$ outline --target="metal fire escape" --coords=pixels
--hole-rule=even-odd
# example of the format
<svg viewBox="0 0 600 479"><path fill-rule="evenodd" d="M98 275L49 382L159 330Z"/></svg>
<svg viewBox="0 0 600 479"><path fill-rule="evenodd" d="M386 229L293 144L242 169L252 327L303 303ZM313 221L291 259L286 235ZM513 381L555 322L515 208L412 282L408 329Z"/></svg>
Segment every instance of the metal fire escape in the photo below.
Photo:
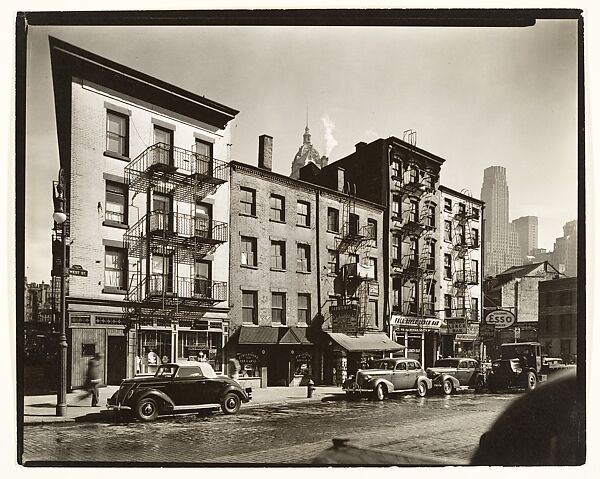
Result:
<svg viewBox="0 0 600 479"><path fill-rule="evenodd" d="M461 192L470 199L458 205L458 211L452 216L452 242L453 246L452 255L453 264L452 285L452 306L453 316L457 318L464 318L466 323L479 321L478 312L472 309L470 288L478 283L478 271L472 269L471 251L479 247L477 238L472 235L471 221L477 217L475 211L471 193L467 190L462 190Z"/></svg>
<svg viewBox="0 0 600 479"><path fill-rule="evenodd" d="M147 148L125 168L125 181L132 192L146 194L146 214L130 227L124 235L124 241L129 257L136 262L136 272L130 276L125 308L128 318L146 324L158 317L164 323L176 319L183 321L193 321L195 307L206 307L227 299L227 283L207 279L194 274L194 268L197 262L228 240L228 225L196 212L196 203L215 191L219 186L227 181L227 164L211 157L163 143L157 143ZM170 203L152 204L155 196L169 199ZM173 211L175 204L187 211Z"/></svg>
<svg viewBox="0 0 600 479"><path fill-rule="evenodd" d="M435 262L434 235L436 228L436 220L434 196L436 179L433 171L420 166L415 157L412 148L404 160L397 155L394 159L401 164L401 177L392 176L391 187L392 194L399 198L399 215L392 216L391 229L398 237L401 257L392 259L391 275L394 281L401 285L402 296L400 300L402 314L419 318L435 317L434 280L436 267ZM403 136L413 147L416 140L416 133L408 129Z"/></svg>
<svg viewBox="0 0 600 479"><path fill-rule="evenodd" d="M355 214L356 194L356 185L347 183L345 189L346 195L342 204L342 221L340 235L336 237L336 248L338 255L345 254L356 259L356 262L350 262L343 265L341 270L344 287L342 299L342 305L347 306L352 305L356 308L357 324L357 334L364 334L370 323L368 308L368 301L371 284L377 280L373 266L370 261L371 246L376 233L370 225L359 226L359 217Z"/></svg>

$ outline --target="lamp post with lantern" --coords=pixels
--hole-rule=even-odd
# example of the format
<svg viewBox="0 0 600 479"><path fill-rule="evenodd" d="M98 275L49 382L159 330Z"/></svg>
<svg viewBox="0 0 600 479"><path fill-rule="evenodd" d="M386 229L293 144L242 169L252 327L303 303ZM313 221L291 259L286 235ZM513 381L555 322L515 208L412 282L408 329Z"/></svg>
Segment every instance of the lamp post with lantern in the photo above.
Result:
<svg viewBox="0 0 600 479"><path fill-rule="evenodd" d="M59 365L57 392L57 396L56 415L64 417L67 413L67 402L66 398L67 386L67 351L66 322L66 294L65 287L68 270L66 266L66 225L67 215L65 211L65 197L64 170L61 168L59 172L58 181L53 181L53 195L54 211L53 215L54 223L54 229L57 239L60 234L60 261L58 271L53 270L53 276L60 275L60 313L58 345L59 361Z"/></svg>

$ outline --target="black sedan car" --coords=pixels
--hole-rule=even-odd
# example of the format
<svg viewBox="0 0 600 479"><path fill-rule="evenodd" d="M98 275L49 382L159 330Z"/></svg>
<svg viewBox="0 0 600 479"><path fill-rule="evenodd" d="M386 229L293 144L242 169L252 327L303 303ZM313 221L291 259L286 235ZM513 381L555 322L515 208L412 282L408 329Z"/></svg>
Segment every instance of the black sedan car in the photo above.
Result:
<svg viewBox="0 0 600 479"><path fill-rule="evenodd" d="M183 361L174 363L169 363L161 365L154 376L146 377L139 377L123 380L120 387L108 401L106 406L111 410L132 412L139 419L145 421L152 421L160 414L171 414L175 412L203 409L211 409L220 407L225 414L235 414L239 409L242 402L246 403L251 399L252 393L251 388L242 388L239 383L225 376L218 376L208 362Z"/></svg>
<svg viewBox="0 0 600 479"><path fill-rule="evenodd" d="M436 361L434 367L427 369L427 376L432 380L434 388L441 388L446 395L452 394L456 389L473 388L479 392L484 388L485 382L485 375L477 360L469 358L444 358Z"/></svg>

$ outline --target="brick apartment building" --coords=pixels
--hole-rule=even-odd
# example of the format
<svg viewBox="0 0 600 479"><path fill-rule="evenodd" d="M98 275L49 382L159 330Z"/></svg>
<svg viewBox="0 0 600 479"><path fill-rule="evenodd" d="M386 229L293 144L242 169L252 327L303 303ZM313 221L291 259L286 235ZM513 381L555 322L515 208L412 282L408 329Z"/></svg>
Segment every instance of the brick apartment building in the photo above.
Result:
<svg viewBox="0 0 600 479"><path fill-rule="evenodd" d="M229 256L227 223L229 215L228 188L220 186L228 180L226 165L217 158L225 158L229 135L228 122L238 114L236 110L184 90L54 38L50 38L51 58L60 163L65 172L68 252L67 264L87 273L68 277L67 322L69 369L68 388L83 385L87 361L96 352L104 353L104 383L115 384L139 371L151 371L162 358L172 360L183 357L206 358L219 370L224 362L223 349L227 337Z"/></svg>
<svg viewBox="0 0 600 479"><path fill-rule="evenodd" d="M562 357L565 362L575 362L577 357L577 277L568 277L539 282L539 315L538 338L544 349L544 353L551 357Z"/></svg>
<svg viewBox="0 0 600 479"><path fill-rule="evenodd" d="M272 172L272 138L263 134L259 140L258 167L236 162L230 162L231 217L230 274L230 341L227 346L228 355L239 359L243 367L245 382L252 381L255 387L301 384L310 376L318 383L340 383L346 370L355 369L363 356L377 355L402 348L383 334L385 312L384 265L383 246L384 242L383 207L371 202L355 198L345 193L345 180L343 170L339 170L339 183L333 188L327 188ZM331 313L338 306L351 308L358 315L357 330L340 332Z"/></svg>
<svg viewBox="0 0 600 479"><path fill-rule="evenodd" d="M480 349L479 331L482 315L482 265L481 243L483 202L474 198L466 191L460 192L441 185L439 189L440 221L440 256L442 260L442 268L440 278L440 297L443 301L443 316L445 323L441 330L442 343L439 353L445 357L450 355L476 357L481 357L483 353Z"/></svg>

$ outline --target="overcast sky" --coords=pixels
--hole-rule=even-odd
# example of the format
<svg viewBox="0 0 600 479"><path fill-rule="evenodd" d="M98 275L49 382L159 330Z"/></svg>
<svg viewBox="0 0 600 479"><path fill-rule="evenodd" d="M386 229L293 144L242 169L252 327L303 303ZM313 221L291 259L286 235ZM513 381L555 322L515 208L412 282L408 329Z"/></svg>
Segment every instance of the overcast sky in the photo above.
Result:
<svg viewBox="0 0 600 479"><path fill-rule="evenodd" d="M445 159L441 179L443 185L459 190L467 189L479 198L484 168L494 165L506 166L510 195L510 219L532 214L539 217L539 246L552 250L555 237L561 236L563 223L577 218L577 23L573 20L541 21L529 28L268 27L30 27L28 43L28 105L26 203L26 274L29 281L49 281L51 265L50 240L52 224L51 182L57 175L59 164L47 35L53 36L241 111L232 124L232 159L256 165L259 134L274 136L274 171L289 176L293 156L301 145L307 113L314 147L334 161L352 152L356 142L401 135L407 129L417 130L417 145Z"/></svg>

